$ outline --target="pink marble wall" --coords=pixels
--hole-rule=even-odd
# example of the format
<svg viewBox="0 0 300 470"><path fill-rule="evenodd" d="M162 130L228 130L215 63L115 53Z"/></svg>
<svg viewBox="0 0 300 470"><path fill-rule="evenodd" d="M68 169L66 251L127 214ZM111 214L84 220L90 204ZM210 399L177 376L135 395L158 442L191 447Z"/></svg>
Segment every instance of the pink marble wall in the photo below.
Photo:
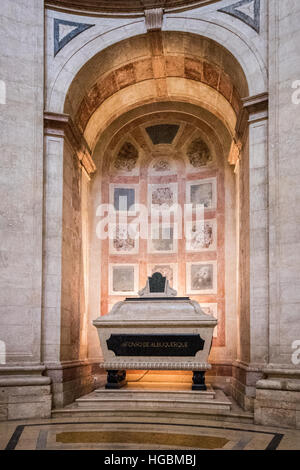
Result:
<svg viewBox="0 0 300 470"><path fill-rule="evenodd" d="M137 197L138 202L147 206L149 184L157 184L176 183L178 187L178 202L182 209L186 201L187 183L216 177L217 185L217 201L215 209L205 210L205 219L217 219L217 242L216 249L212 251L187 251L184 233L184 220L182 220L182 238L178 240L177 253L149 253L147 240L139 239L139 252L135 254L110 254L108 239L102 241L101 270L101 314L105 315L114 303L121 300L126 296L110 295L109 288L109 264L137 264L139 268L139 289L145 285L147 278L149 266L155 264L166 265L170 263L177 265L178 284L177 289L180 296L188 296L200 303L210 303L217 304L218 314L218 324L217 335L212 345L225 347L225 208L224 163L222 156L213 149L214 157L213 162L206 167L198 169L192 168L187 159L186 154L187 145L194 137L195 128L191 128L190 124L184 124L180 129L172 145L163 145L153 146L147 137L143 126L137 127L132 126L127 136L130 142L135 142L140 154L138 162L139 175L117 174L110 170L108 160L112 161L118 142L116 135L107 155L107 159L103 163L102 198L103 203L110 203L110 194L109 185L116 184L137 185L138 191ZM191 262L205 262L208 261L217 261L217 292L213 294L192 294L187 292L186 265ZM155 176L150 170L153 159L160 156L170 158L175 170L173 174ZM135 136L136 140L131 136Z"/></svg>

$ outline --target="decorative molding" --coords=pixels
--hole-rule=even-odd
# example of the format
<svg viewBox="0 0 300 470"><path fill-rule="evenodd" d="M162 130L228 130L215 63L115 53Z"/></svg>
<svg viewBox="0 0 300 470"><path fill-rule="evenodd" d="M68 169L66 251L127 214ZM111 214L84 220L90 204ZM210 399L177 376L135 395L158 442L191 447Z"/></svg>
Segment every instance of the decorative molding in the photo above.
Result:
<svg viewBox="0 0 300 470"><path fill-rule="evenodd" d="M58 52L62 49L73 39L83 32L92 27L96 24L87 24L68 21L54 18L54 56L56 56ZM61 37L60 32L61 27L65 27L66 31L64 35ZM71 27L71 31L69 30Z"/></svg>
<svg viewBox="0 0 300 470"><path fill-rule="evenodd" d="M51 370L62 370L81 367L86 367L96 365L98 366L99 362L100 362L104 359L100 356L99 358L83 360L82 361L78 360L71 361L51 362L46 362L44 363L46 371Z"/></svg>
<svg viewBox="0 0 300 470"><path fill-rule="evenodd" d="M257 389L282 391L295 392L299 394L300 390L300 386L299 381L300 373L299 371L295 371L294 375L290 374L283 374L279 376L279 374L269 375L271 374L263 372L269 378L261 379L255 384Z"/></svg>
<svg viewBox="0 0 300 470"><path fill-rule="evenodd" d="M248 97L242 99L243 106L238 116L235 131L235 137L233 138L231 146L228 157L228 161L231 165L235 165L235 169L236 171L239 162L243 146L245 141L246 131L250 123L258 122L264 120L268 118L268 93L267 92Z"/></svg>
<svg viewBox="0 0 300 470"><path fill-rule="evenodd" d="M235 367L243 370L247 372L250 372L261 373L264 367L264 364L262 364L248 363L237 359L232 362L232 367Z"/></svg>
<svg viewBox="0 0 300 470"><path fill-rule="evenodd" d="M268 108L269 97L267 92L263 93L245 98L242 99L243 104L243 108L247 110L250 113L255 113L260 111L267 110Z"/></svg>
<svg viewBox="0 0 300 470"><path fill-rule="evenodd" d="M240 20L249 26L253 29L259 34L260 30L260 0L242 0L227 7L217 10L220 12L225 13Z"/></svg>
<svg viewBox="0 0 300 470"><path fill-rule="evenodd" d="M12 387L24 386L49 385L51 382L51 378L43 376L45 369L45 365L26 365L22 366L2 365L0 367L0 386L3 387L7 386Z"/></svg>
<svg viewBox="0 0 300 470"><path fill-rule="evenodd" d="M147 31L155 31L160 30L162 29L163 19L163 9L161 8L155 8L153 9L145 10L145 20Z"/></svg>
<svg viewBox="0 0 300 470"><path fill-rule="evenodd" d="M148 361L140 362L121 361L116 362L111 361L107 362L99 363L99 367L104 369L111 370L129 369L138 370L186 370L199 370L197 371L205 370L209 370L213 367L208 363L186 362L146 362Z"/></svg>
<svg viewBox="0 0 300 470"><path fill-rule="evenodd" d="M242 99L243 109L247 111L248 115L248 123L252 123L257 122L268 119L268 106L269 102L268 93L263 93L258 95L253 96Z"/></svg>
<svg viewBox="0 0 300 470"><path fill-rule="evenodd" d="M267 364L263 369L263 373L269 378L277 379L281 379L285 377L287 378L291 378L300 379L300 372L299 368L293 367L288 366L283 364ZM298 387L300 391L300 383L298 383Z"/></svg>
<svg viewBox="0 0 300 470"><path fill-rule="evenodd" d="M235 143L244 143L247 128L249 123L251 123L262 120L266 119L268 116L268 93L266 92L260 94L248 97L242 99L242 104L243 106L238 115L235 131ZM231 148L230 153L234 150Z"/></svg>
<svg viewBox="0 0 300 470"><path fill-rule="evenodd" d="M168 11L182 11L197 8L221 1L223 0L109 0L45 0L45 7L68 13L86 15L93 13L93 17L97 14L102 15L123 17L126 15L131 16L143 13L143 9L162 8Z"/></svg>
<svg viewBox="0 0 300 470"><path fill-rule="evenodd" d="M241 142L236 142L235 139L233 139L230 150L229 154L228 159L229 164L234 165L236 165L240 157L242 146Z"/></svg>
<svg viewBox="0 0 300 470"><path fill-rule="evenodd" d="M96 166L92 158L92 153L87 143L75 124L73 122L69 115L49 112L44 112L44 131L45 135L59 137L67 140L76 153L81 164L89 175L96 171Z"/></svg>

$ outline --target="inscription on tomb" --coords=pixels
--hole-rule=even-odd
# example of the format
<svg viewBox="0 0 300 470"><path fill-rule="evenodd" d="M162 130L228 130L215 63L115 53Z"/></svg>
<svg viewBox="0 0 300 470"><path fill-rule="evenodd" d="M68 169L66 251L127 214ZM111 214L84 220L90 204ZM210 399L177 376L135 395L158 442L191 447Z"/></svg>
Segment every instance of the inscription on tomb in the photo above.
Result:
<svg viewBox="0 0 300 470"><path fill-rule="evenodd" d="M108 349L114 352L116 356L164 356L168 357L173 356L180 356L182 357L195 356L197 352L203 350L204 345L204 341L199 334L155 334L151 335L137 334L112 334L107 341L107 345Z"/></svg>

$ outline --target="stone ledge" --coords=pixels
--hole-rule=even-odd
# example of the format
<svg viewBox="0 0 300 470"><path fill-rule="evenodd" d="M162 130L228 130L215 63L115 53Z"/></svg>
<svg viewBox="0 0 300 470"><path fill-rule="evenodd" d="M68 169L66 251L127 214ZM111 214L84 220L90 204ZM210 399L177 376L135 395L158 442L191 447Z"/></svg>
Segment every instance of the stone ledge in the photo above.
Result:
<svg viewBox="0 0 300 470"><path fill-rule="evenodd" d="M85 367L93 365L97 365L101 362L103 358L101 357L98 358L86 361L69 361L53 362L45 363L45 368L48 370L62 370L70 368L81 367Z"/></svg>
<svg viewBox="0 0 300 470"><path fill-rule="evenodd" d="M83 136L69 115L50 112L45 111L44 116L44 132L46 136L58 137L68 141L75 152L80 162L86 171L89 176L96 171L96 166L93 160L91 151Z"/></svg>
<svg viewBox="0 0 300 470"><path fill-rule="evenodd" d="M272 381L272 379L263 379L258 381L256 385L257 389L267 390L282 391L300 392L300 380L295 380L287 378L281 378L275 379L275 377Z"/></svg>
<svg viewBox="0 0 300 470"><path fill-rule="evenodd" d="M232 363L232 366L235 367L242 369L248 372L260 372L263 370L264 364L255 364L247 363L243 361L238 360L234 360Z"/></svg>
<svg viewBox="0 0 300 470"><path fill-rule="evenodd" d="M0 386L3 387L33 386L38 385L48 385L51 383L51 379L42 375L45 370L45 365L26 365L22 366L10 365L0 366Z"/></svg>
<svg viewBox="0 0 300 470"><path fill-rule="evenodd" d="M40 373L44 371L45 371L45 366L40 364L36 364L31 365L29 364L19 365L11 364L7 364L5 365L1 365L0 368L0 376L2 371L4 371L7 375L11 373L12 374L20 372L25 373Z"/></svg>
<svg viewBox="0 0 300 470"><path fill-rule="evenodd" d="M0 387L12 387L36 385L50 385L51 381L52 380L48 377L43 377L21 376L17 377L5 376L0 377Z"/></svg>
<svg viewBox="0 0 300 470"><path fill-rule="evenodd" d="M269 364L267 367L263 368L263 373L269 376L270 377L291 377L295 378L300 379L300 371L299 369L291 368L283 367L285 366L275 365Z"/></svg>

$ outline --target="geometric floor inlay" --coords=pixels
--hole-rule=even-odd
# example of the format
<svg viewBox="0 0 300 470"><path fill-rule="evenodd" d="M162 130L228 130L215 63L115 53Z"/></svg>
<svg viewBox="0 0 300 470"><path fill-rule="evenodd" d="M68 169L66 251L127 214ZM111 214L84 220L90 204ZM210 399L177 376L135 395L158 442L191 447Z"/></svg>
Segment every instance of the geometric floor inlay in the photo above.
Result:
<svg viewBox="0 0 300 470"><path fill-rule="evenodd" d="M24 423L13 427L12 423L5 425L11 429L6 441L1 438L1 448L8 450L32 449L41 450L83 449L108 450L137 450L174 449L210 450L214 449L227 450L276 450L280 445L285 434L276 431L260 429L256 426L222 423L214 425L209 422L201 424L179 423L165 423L149 421L142 422L138 421L88 421L83 419L74 422L66 421L45 420L45 422ZM0 422L0 428L4 425Z"/></svg>
<svg viewBox="0 0 300 470"><path fill-rule="evenodd" d="M56 435L56 442L67 444L99 443L112 444L134 444L143 445L148 444L153 445L174 446L180 448L185 447L197 449L217 449L222 448L230 441L224 437L208 436L204 435L200 436L170 433L137 432L127 431L126 433L118 431L86 431L84 432L63 432Z"/></svg>

